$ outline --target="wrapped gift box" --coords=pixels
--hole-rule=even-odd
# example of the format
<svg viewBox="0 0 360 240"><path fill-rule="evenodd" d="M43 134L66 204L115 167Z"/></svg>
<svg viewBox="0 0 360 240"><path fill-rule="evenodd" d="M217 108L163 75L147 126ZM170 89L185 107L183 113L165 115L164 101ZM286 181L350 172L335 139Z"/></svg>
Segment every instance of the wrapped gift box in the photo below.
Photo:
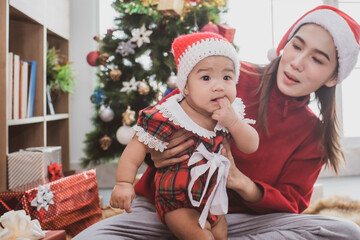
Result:
<svg viewBox="0 0 360 240"><path fill-rule="evenodd" d="M54 230L52 231L48 231L45 233L45 237L40 240L66 240L66 232L63 230Z"/></svg>
<svg viewBox="0 0 360 240"><path fill-rule="evenodd" d="M225 24L219 24L218 26L220 35L221 35L225 38L231 43L232 43L234 39L235 31L236 31L235 28L231 28L229 25Z"/></svg>
<svg viewBox="0 0 360 240"><path fill-rule="evenodd" d="M48 182L48 166L55 163L61 165L61 146L54 146L52 147L42 147L28 148L25 150L21 150L17 152L11 153L8 156L7 162L8 170L8 188L12 189L25 184L41 180L43 184Z"/></svg>
<svg viewBox="0 0 360 240"><path fill-rule="evenodd" d="M100 204L95 170L89 170L84 172L62 178L58 180L26 190L19 187L14 190L0 193L0 209L15 210L24 209L31 219L38 219L43 230L65 230L67 234L74 236L91 225L102 219L102 213ZM0 211L0 216L4 213Z"/></svg>

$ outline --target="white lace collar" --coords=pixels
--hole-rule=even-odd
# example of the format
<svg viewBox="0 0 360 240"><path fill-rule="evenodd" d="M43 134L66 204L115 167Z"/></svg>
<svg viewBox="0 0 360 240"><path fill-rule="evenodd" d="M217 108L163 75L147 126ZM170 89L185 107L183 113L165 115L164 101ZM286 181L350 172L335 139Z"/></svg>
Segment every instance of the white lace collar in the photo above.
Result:
<svg viewBox="0 0 360 240"><path fill-rule="evenodd" d="M184 97L180 93L170 97L163 103L156 106L156 107L163 115L165 117L172 121L176 125L177 125L202 137L208 138L212 138L216 136L216 131L223 131L228 133L228 130L224 127L217 123L213 131L208 130L200 126L191 119L185 112L182 108L179 103ZM242 98L236 98L232 105L236 113L240 119L244 119L245 113L245 107L241 99ZM244 120L252 124L256 121L248 119Z"/></svg>

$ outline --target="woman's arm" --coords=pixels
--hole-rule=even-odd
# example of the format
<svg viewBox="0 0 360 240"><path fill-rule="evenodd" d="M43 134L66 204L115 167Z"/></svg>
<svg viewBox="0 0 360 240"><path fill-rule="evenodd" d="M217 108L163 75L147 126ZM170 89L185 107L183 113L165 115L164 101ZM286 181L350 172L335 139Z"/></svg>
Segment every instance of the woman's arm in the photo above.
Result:
<svg viewBox="0 0 360 240"><path fill-rule="evenodd" d="M234 159L231 153L230 148L229 139L224 139L223 144L224 148L222 150L222 154L230 160L230 167L229 171L227 184L227 188L234 190L241 198L248 202L258 202L262 199L263 195L263 190L249 178L240 171L235 165Z"/></svg>

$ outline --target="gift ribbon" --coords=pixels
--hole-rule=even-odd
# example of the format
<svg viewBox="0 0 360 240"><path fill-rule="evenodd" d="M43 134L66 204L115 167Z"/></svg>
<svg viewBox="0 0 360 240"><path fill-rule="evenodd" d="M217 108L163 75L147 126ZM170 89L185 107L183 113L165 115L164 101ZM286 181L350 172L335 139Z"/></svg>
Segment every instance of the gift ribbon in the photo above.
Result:
<svg viewBox="0 0 360 240"><path fill-rule="evenodd" d="M194 207L199 207L205 195L209 185L210 179L218 168L218 173L215 186L208 199L204 207L199 219L199 224L203 229L209 212L214 215L219 215L226 214L228 210L228 199L226 189L227 178L230 166L230 161L225 157L221 154L222 144L218 153L208 151L205 146L201 143L191 157L188 162L188 166L194 165L203 159L207 159L207 163L193 167L190 172L191 180L188 187L188 194L191 202ZM201 197L199 201L194 200L191 191L194 184L197 179L206 172L208 170L208 175L206 181L205 187L203 190Z"/></svg>
<svg viewBox="0 0 360 240"><path fill-rule="evenodd" d="M35 198L31 201L31 206L36 207L38 212L41 208L43 208L47 211L49 207L49 204L54 204L53 197L54 196L52 192L50 190L50 185L44 187L41 185L39 185L37 194Z"/></svg>
<svg viewBox="0 0 360 240"><path fill-rule="evenodd" d="M31 220L29 216L25 212L24 210L20 210L16 211L12 210L7 212L0 217L0 223L4 228L0 227L0 239L13 239L32 240L39 239L45 237L45 233L42 230L40 224L38 220Z"/></svg>
<svg viewBox="0 0 360 240"><path fill-rule="evenodd" d="M61 163L59 166L56 162L48 166L48 174L49 172L50 180L51 182L59 179L64 176L61 174L62 167Z"/></svg>

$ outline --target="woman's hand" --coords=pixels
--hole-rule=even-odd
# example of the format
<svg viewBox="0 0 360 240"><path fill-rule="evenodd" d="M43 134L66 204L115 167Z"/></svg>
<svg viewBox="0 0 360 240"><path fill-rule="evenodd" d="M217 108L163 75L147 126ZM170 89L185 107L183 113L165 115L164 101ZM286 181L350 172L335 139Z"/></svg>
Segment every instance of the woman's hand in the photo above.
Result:
<svg viewBox="0 0 360 240"><path fill-rule="evenodd" d="M183 129L181 129L174 134L171 140L170 140L166 150L164 152L156 151L152 149L149 151L151 155L151 159L152 159L156 168L160 168L170 166L183 161L187 160L189 157L186 153L186 149L187 149L194 144L194 140L190 139L188 141L184 142L187 139L193 135L192 133L187 131ZM177 155L179 155L182 157L173 157Z"/></svg>
<svg viewBox="0 0 360 240"><path fill-rule="evenodd" d="M249 178L238 169L235 164L234 159L231 153L229 139L224 139L223 144L222 154L230 160L230 166L227 183L227 188L231 189L238 193L245 201L252 202L257 202L261 200L263 196L263 191Z"/></svg>

